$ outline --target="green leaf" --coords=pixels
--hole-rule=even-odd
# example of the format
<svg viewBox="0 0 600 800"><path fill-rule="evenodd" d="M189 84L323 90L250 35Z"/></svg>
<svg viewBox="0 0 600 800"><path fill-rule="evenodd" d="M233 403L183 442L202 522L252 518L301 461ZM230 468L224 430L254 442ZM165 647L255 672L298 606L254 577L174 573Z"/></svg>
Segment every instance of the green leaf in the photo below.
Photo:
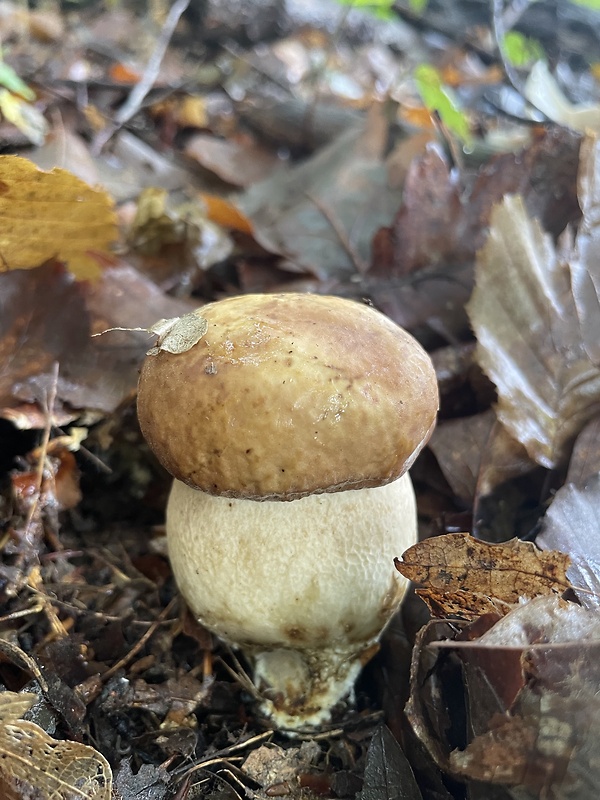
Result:
<svg viewBox="0 0 600 800"><path fill-rule="evenodd" d="M521 33L516 31L510 31L503 37L502 44L502 49L508 61L515 67L523 67L537 61L545 59L545 52L540 42L533 38L527 37Z"/></svg>
<svg viewBox="0 0 600 800"><path fill-rule="evenodd" d="M421 64L416 69L414 75L418 89L424 104L428 110L437 112L445 126L459 138L464 144L469 145L472 139L468 120L465 115L459 108L457 102L451 89L443 84L439 72L430 64Z"/></svg>
<svg viewBox="0 0 600 800"><path fill-rule="evenodd" d="M576 5L586 7L593 10L600 10L600 0L570 0Z"/></svg>
<svg viewBox="0 0 600 800"><path fill-rule="evenodd" d="M424 11L428 4L428 0L409 0L409 6L412 11L419 14Z"/></svg>
<svg viewBox="0 0 600 800"><path fill-rule="evenodd" d="M338 0L339 3L343 5L355 8L361 8L369 12L378 18L387 19L391 19L395 16L392 11L394 0Z"/></svg>
<svg viewBox="0 0 600 800"><path fill-rule="evenodd" d="M34 101L36 96L32 89L22 80L12 68L4 62L0 60L0 85L28 101Z"/></svg>

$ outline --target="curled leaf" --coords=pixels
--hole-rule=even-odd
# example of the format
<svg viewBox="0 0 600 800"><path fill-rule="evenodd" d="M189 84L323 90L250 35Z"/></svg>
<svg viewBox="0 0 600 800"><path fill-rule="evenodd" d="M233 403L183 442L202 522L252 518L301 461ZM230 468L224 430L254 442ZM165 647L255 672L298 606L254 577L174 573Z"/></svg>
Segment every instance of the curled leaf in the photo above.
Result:
<svg viewBox="0 0 600 800"><path fill-rule="evenodd" d="M488 240L478 256L476 268L476 285L467 309L478 340L477 360L498 389L497 416L514 437L523 444L531 458L547 468L553 468L563 462L574 438L588 420L600 411L600 370L591 360L583 342L567 266L558 256L551 239L527 213L521 198L508 196L493 209Z"/></svg>

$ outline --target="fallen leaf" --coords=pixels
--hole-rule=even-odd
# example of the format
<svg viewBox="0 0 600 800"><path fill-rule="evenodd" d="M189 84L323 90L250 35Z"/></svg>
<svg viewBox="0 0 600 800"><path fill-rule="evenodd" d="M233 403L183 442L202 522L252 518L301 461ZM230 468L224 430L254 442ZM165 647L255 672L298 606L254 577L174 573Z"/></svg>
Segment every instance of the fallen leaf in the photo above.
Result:
<svg viewBox="0 0 600 800"><path fill-rule="evenodd" d="M600 527L600 474L596 474L583 485L567 484L558 490L544 518L542 531L535 541L544 549L558 549L569 553L571 563L567 571L567 575L583 605L596 609L600 608L600 538L598 534Z"/></svg>
<svg viewBox="0 0 600 800"><path fill-rule="evenodd" d="M387 123L380 109L366 124L351 129L306 161L284 172L280 171L268 179L253 186L238 198L238 207L251 221L255 238L268 251L283 256L303 270L314 274L323 280L347 278L369 262L372 236L382 225L388 224L398 206L399 192L389 189L385 164L383 158L387 137Z"/></svg>
<svg viewBox="0 0 600 800"><path fill-rule="evenodd" d="M357 800L423 800L409 762L400 745L387 727L382 725L375 732L368 748L365 767L363 788L357 795Z"/></svg>
<svg viewBox="0 0 600 800"><path fill-rule="evenodd" d="M578 104L571 103L566 97L554 77L550 72L546 62L541 60L536 62L531 69L523 90L523 94L532 104L546 115L552 121L583 134L589 130L600 131L600 103Z"/></svg>
<svg viewBox="0 0 600 800"><path fill-rule="evenodd" d="M202 193L199 195L206 208L208 218L213 222L223 227L238 231L247 234L252 234L253 230L251 222L232 203L225 199L216 195Z"/></svg>
<svg viewBox="0 0 600 800"><path fill-rule="evenodd" d="M104 757L93 748L77 742L55 740L36 724L20 719L37 700L37 695L29 693L2 692L0 696L0 786L4 800L19 800L26 796L35 796L36 800L110 800L112 783L110 766Z"/></svg>
<svg viewBox="0 0 600 800"><path fill-rule="evenodd" d="M526 473L534 467L522 445L511 436L504 426L500 425L493 410L489 410L481 414L443 421L435 429L429 444L450 486L456 495L466 502L471 503L476 499L487 495L503 482Z"/></svg>
<svg viewBox="0 0 600 800"><path fill-rule="evenodd" d="M115 775L115 789L119 800L158 800L162 800L167 796L169 777L167 770L162 766L156 766L149 764L142 764L138 771L134 774L131 767L131 755L121 761Z"/></svg>
<svg viewBox="0 0 600 800"><path fill-rule="evenodd" d="M448 260L448 256L459 249L461 227L466 217L466 211L461 202L462 188L459 183L458 173L450 169L439 145L433 142L426 144L424 154L414 159L408 169L403 190L403 201L391 228L382 228L375 236L371 274L382 276L387 274L402 275L430 266L439 265Z"/></svg>
<svg viewBox="0 0 600 800"><path fill-rule="evenodd" d="M43 408L45 387L51 379L52 366L56 361L63 365L58 380L70 379L69 368L79 349L86 348L89 331L89 318L85 307L82 284L77 284L61 263L54 262L31 270L16 270L0 274L0 390L0 407L9 408L17 401L36 402ZM58 397L62 398L62 386L58 386Z"/></svg>
<svg viewBox="0 0 600 800"><path fill-rule="evenodd" d="M411 670L411 692L407 712L412 728L440 768L462 779L485 781L498 785L523 786L536 797L586 799L592 796L600 776L596 755L600 729L600 701L598 693L600 654L600 626L597 613L551 595L524 602L477 637L476 631L483 619L467 627L454 622L454 631L447 623L431 623L419 634ZM486 798L496 796L487 786Z"/></svg>
<svg viewBox="0 0 600 800"><path fill-rule="evenodd" d="M29 160L15 156L1 156L0 161L0 212L3 222L0 238L0 254L5 265L10 269L36 267L49 258L56 257L66 262L71 272L79 278L97 278L100 273L99 262L90 255L90 251L107 252L110 246L117 238L117 226L112 201L105 192L92 188L65 170L55 168L50 172L42 172Z"/></svg>
<svg viewBox="0 0 600 800"><path fill-rule="evenodd" d="M502 544L488 544L463 533L433 537L414 545L403 553L402 560L395 559L396 568L409 580L435 590L473 592L508 603L517 603L521 597L530 598L554 592L562 593L570 586L565 573L570 562L568 556L558 552L537 550L534 544L515 539Z"/></svg>
<svg viewBox="0 0 600 800"><path fill-rule="evenodd" d="M99 281L78 284L59 262L51 262L36 269L0 273L0 413L22 428L43 427L45 421L28 403L44 409L46 393L53 382L52 365L58 362L59 368L54 418L63 424L79 415L77 409L108 413L114 410L136 386L138 368L153 340L149 334L116 333L91 339L90 334L117 327L148 328L160 318L173 318L186 315L196 304L166 296L155 284L129 267L112 267L104 270Z"/></svg>
<svg viewBox="0 0 600 800"><path fill-rule="evenodd" d="M530 457L547 468L554 468L563 461L573 440L588 419L600 412L600 371L590 360L583 345L567 268L558 256L551 239L527 213L520 197L507 197L493 210L489 236L477 259L475 288L467 309L478 341L477 358L483 370L497 386L499 398L497 408L498 417L514 437L524 445Z"/></svg>
<svg viewBox="0 0 600 800"><path fill-rule="evenodd" d="M600 734L598 693L600 642L600 624L596 613L555 597L540 597L521 606L499 621L478 639L471 642L440 642L439 647L444 651L453 648L465 664L471 716L479 717L474 737L465 750L455 751L450 755L450 767L463 777L502 784L527 786L539 796L587 798L597 785L600 770L595 755ZM503 696L502 687L507 680L507 669L497 669L500 654L513 652L513 668L520 673L520 688L501 711L502 717L493 713L487 721L478 711L488 704L483 697L491 692L496 700Z"/></svg>
<svg viewBox="0 0 600 800"><path fill-rule="evenodd" d="M565 483L572 483L582 486L591 478L600 472L600 417L596 417L588 422L576 439L569 465L567 476Z"/></svg>
<svg viewBox="0 0 600 800"><path fill-rule="evenodd" d="M215 264L226 260L233 250L233 244L226 232L208 220L201 206L197 203L173 204L166 189L147 188L139 195L135 217L128 236L129 243L134 250L143 255L152 256L164 254L168 261L175 261L179 274L185 270L205 270Z"/></svg>
<svg viewBox="0 0 600 800"><path fill-rule="evenodd" d="M241 136L236 139L225 140L209 134L196 134L187 141L184 152L206 169L211 171L224 181L234 186L245 187L268 178L275 168L282 163L274 153L258 145L249 136Z"/></svg>
<svg viewBox="0 0 600 800"><path fill-rule="evenodd" d="M444 159L438 148L431 147L410 165L404 186L402 203L390 227L380 228L373 240L371 266L364 279L364 288L378 308L404 327L411 329L425 323L449 340L460 338L468 325L464 308L473 287L473 263L477 250L483 246L493 206L509 193L521 193L530 214L538 217L549 231L558 236L568 222L581 218L575 189L580 139L563 129L552 129L530 146L516 153L505 153L482 166L472 185L457 185L457 178Z"/></svg>
<svg viewBox="0 0 600 800"><path fill-rule="evenodd" d="M472 592L461 590L455 592L432 589L417 589L416 593L426 604L432 616L442 619L446 619L451 617L466 620L472 620L485 614L491 614L502 616L510 612L515 605L495 598L491 598L481 593Z"/></svg>
<svg viewBox="0 0 600 800"><path fill-rule="evenodd" d="M568 263L576 311L580 323L582 340L589 357L595 365L600 364L600 272L597 267L600 260L600 144L597 137L588 135L582 143L580 153L580 165L578 175L578 195L583 217L579 226L573 251L569 254Z"/></svg>

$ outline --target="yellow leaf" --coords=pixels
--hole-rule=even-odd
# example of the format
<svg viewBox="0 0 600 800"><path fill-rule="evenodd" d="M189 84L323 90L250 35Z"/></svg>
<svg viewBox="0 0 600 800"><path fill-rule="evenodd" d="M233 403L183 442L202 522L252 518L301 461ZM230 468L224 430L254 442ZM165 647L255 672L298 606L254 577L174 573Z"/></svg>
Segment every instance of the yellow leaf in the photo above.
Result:
<svg viewBox="0 0 600 800"><path fill-rule="evenodd" d="M53 257L63 260L78 279L94 279L100 275L100 266L93 252L106 253L117 238L117 225L112 200L104 191L91 187L67 171L56 168L49 172L42 171L26 159L14 156L1 156L0 162L0 258L6 269L33 268Z"/></svg>
<svg viewBox="0 0 600 800"><path fill-rule="evenodd" d="M44 143L48 127L45 119L38 109L26 100L16 94L11 93L7 88L1 88L0 93L0 110L3 117L14 125L34 144L40 146Z"/></svg>

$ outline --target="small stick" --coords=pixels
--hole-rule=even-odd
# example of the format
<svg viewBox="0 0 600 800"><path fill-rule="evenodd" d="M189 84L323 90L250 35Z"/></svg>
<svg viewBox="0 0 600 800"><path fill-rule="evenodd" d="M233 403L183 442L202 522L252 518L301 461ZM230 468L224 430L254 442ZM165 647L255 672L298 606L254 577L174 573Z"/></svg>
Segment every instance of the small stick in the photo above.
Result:
<svg viewBox="0 0 600 800"><path fill-rule="evenodd" d="M92 152L97 155L116 132L138 112L143 101L155 82L169 43L181 16L188 7L190 0L177 0L171 7L140 81L135 85L126 101L117 112L112 122L96 136L92 146Z"/></svg>

